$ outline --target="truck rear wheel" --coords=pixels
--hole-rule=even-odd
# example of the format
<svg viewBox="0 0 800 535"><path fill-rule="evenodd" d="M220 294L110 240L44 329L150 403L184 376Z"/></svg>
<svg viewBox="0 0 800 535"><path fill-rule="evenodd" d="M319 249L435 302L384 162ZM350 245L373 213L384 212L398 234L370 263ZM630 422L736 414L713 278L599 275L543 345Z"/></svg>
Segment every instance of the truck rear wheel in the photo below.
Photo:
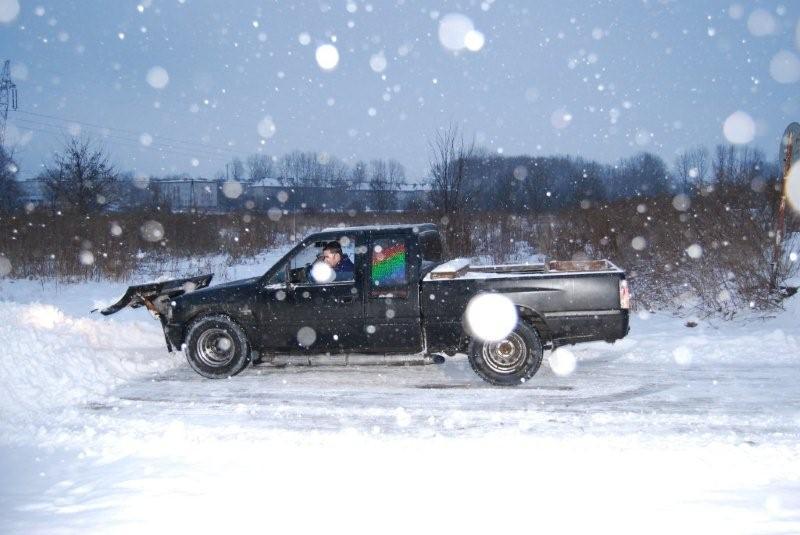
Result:
<svg viewBox="0 0 800 535"><path fill-rule="evenodd" d="M240 373L250 363L250 349L248 341L244 332L239 325L227 316L223 315L203 316L191 324L186 337L185 346L185 353L190 366L198 373L208 378L226 378Z"/></svg>
<svg viewBox="0 0 800 535"><path fill-rule="evenodd" d="M473 339L470 344L468 356L472 369L484 380L494 385L501 386L516 386L532 378L538 370L541 364L543 356L543 349L541 341L536 331L528 325L520 321L512 332L503 340L496 342L484 342Z"/></svg>

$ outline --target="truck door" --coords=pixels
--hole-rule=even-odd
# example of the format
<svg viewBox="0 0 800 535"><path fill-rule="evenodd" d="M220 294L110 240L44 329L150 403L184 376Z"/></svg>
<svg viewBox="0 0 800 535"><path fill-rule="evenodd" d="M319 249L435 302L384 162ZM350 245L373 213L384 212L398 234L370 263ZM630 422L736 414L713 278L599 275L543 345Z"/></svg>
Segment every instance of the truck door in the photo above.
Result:
<svg viewBox="0 0 800 535"><path fill-rule="evenodd" d="M368 279L364 321L368 347L371 352L417 352L422 350L422 339L419 306L419 263L415 240L405 236L375 237L370 240L368 249L366 274Z"/></svg>
<svg viewBox="0 0 800 535"><path fill-rule="evenodd" d="M345 236L337 238L343 253L356 265L352 276L342 277L332 274L330 279L314 279L319 270L313 268L326 242L310 243L289 260L285 272L289 277L288 282L269 285L261 295L263 300L260 309L265 335L263 346L275 349L308 352L343 352L364 348L365 338L363 307L364 255L356 252L366 250L366 245L355 241L355 237Z"/></svg>

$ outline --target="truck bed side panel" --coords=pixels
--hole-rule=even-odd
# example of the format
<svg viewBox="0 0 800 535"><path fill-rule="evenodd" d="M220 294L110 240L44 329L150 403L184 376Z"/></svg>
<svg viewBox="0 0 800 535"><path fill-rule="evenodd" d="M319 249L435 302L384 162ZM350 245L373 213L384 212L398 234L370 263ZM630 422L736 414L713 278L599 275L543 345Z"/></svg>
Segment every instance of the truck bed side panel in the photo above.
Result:
<svg viewBox="0 0 800 535"><path fill-rule="evenodd" d="M422 281L420 301L427 343L430 350L457 347L463 336L462 316L470 299L478 293L487 292L502 292L517 304L538 312L566 310L570 307L570 297L572 289L572 281L566 277L532 278L513 278Z"/></svg>
<svg viewBox="0 0 800 535"><path fill-rule="evenodd" d="M620 309L619 298L619 280L623 275L617 272L596 274L568 274L499 278L426 280L421 283L420 303L428 347L432 351L448 348L456 348L464 337L462 317L468 302L475 295L482 292L496 292L505 294L525 313L535 318L540 324L539 330L542 337L560 344L594 340L614 340L626 335L628 324L628 313Z"/></svg>
<svg viewBox="0 0 800 535"><path fill-rule="evenodd" d="M557 311L549 311L544 314L547 323L554 332L553 339L559 343L572 343L581 341L600 340L612 341L624 337L628 328L628 310L620 310L619 295L619 282L621 275L614 276L607 274L573 276L573 292L569 308Z"/></svg>

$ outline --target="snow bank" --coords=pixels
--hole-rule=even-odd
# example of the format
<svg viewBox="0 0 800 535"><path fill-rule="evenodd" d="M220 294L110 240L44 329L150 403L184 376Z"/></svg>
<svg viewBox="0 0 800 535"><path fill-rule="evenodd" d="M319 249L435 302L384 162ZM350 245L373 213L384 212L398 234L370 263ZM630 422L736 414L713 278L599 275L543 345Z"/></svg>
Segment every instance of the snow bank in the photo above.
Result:
<svg viewBox="0 0 800 535"><path fill-rule="evenodd" d="M179 355L167 353L160 328L156 322L120 322L100 317L82 318L72 317L57 307L49 304L24 304L0 302L0 338L3 342L3 350L0 355L0 420L5 422L30 420L40 413L52 408L90 401L104 394L118 384L141 374L167 370L181 362Z"/></svg>

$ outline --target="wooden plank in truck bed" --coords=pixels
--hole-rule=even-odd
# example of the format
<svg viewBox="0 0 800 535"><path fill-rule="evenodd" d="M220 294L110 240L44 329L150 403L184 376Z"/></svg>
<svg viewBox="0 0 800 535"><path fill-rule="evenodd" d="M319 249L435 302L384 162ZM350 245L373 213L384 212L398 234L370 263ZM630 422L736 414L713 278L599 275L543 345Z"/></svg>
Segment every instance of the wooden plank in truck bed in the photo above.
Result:
<svg viewBox="0 0 800 535"><path fill-rule="evenodd" d="M611 269L613 268L607 260L590 260L562 261L554 260L549 262L549 271L564 272L587 271L603 271Z"/></svg>
<svg viewBox="0 0 800 535"><path fill-rule="evenodd" d="M434 280L443 279L453 279L461 276L467 272L470 268L469 259L463 258L459 258L457 259L451 260L434 268L430 273L430 278Z"/></svg>

